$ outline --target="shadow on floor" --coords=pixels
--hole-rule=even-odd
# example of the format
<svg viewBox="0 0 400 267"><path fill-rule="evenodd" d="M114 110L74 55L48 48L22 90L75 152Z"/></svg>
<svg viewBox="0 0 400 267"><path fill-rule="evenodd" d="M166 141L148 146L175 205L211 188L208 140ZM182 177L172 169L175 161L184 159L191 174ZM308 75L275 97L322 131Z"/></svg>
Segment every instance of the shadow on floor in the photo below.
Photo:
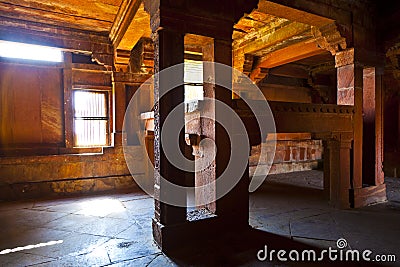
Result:
<svg viewBox="0 0 400 267"><path fill-rule="evenodd" d="M317 259L321 256L321 248L319 248L295 241L289 238L259 230L253 229L249 229L248 231L241 233L225 235L217 239L211 239L203 243L194 243L173 253L168 255L173 262L180 266L323 266L384 266L366 262L358 262L330 261L327 253L324 254L324 260L320 261L308 261L308 252L305 256L306 261L290 262L288 255L293 250L300 252L300 260L302 251L309 250L315 251ZM277 257L277 251L284 250L288 252L283 256L287 258L288 262L279 261ZM268 256L272 251L272 261L268 257L263 261L257 260L257 253L261 257L265 256L265 248ZM292 257L297 257L294 253Z"/></svg>

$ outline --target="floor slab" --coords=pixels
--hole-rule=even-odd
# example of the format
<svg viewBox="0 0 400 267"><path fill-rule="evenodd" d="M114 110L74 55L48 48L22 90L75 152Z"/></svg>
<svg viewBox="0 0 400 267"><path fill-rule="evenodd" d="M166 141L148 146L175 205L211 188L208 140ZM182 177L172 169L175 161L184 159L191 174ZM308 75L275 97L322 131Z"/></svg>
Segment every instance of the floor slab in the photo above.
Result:
<svg viewBox="0 0 400 267"><path fill-rule="evenodd" d="M204 247L194 248L188 246L184 257L163 254L153 241L151 224L154 211L154 200L141 192L123 193L53 199L7 202L0 202L0 266L198 266L287 266L288 264L279 261L269 262L260 262L257 258L257 252L266 245L270 248L309 246L317 248L335 247L337 239L344 238L351 249L370 249L377 253L394 253L400 260L400 227L399 180L387 179L389 202L359 209L339 210L330 207L322 191L322 172L317 171L304 172L269 176L264 184L255 192L250 195L250 225L256 230L244 236L221 236L222 240L212 237ZM52 241L63 241L50 245L36 247L30 246ZM8 249L25 248L17 252L3 253ZM396 266L396 262L385 265Z"/></svg>

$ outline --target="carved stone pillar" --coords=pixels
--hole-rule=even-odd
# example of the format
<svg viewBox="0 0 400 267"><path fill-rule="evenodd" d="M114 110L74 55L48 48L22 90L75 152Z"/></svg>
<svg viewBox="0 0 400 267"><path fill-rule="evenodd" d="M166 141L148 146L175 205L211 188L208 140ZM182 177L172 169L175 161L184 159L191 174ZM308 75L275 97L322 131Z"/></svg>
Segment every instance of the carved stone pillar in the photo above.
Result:
<svg viewBox="0 0 400 267"><path fill-rule="evenodd" d="M154 139L155 155L155 185L154 194L162 199L169 194L177 194L177 192L171 192L171 188L165 183L166 181L180 185L184 185L184 178L185 174L171 163L168 159L163 148L160 135L167 117L171 111L184 101L184 89L183 85L176 88L161 97L160 97L168 88L167 84L172 82L165 75L155 76L154 98L155 100L154 112L155 120ZM171 66L184 62L184 34L163 28L159 28L154 32L153 37L155 48L155 72L157 73ZM171 205L155 199L155 216L153 222L153 235L157 243L162 247L168 247L173 240L169 229L186 222L186 208ZM180 112L177 112L174 120L179 122L180 125L184 126L184 106L180 105ZM183 68L181 68L181 73L174 73L174 77L169 77L176 80L177 83L183 84ZM185 147L184 133L183 129L178 136L180 148ZM186 201L186 193L181 195L177 196L182 202Z"/></svg>
<svg viewBox="0 0 400 267"><path fill-rule="evenodd" d="M176 192L168 191L169 185L161 180L157 170L168 181L174 184L184 185L180 179L187 175L169 162L162 148L167 144L161 142L160 130L165 128L166 118L171 111L184 101L184 87L180 86L160 99L161 94L164 89L163 83L176 79L183 83L183 72L177 76L157 79L157 73L170 66L184 62L184 34L189 33L213 38L213 51L204 51L212 54L215 62L232 66L232 36L234 23L246 12L250 11L248 0L245 5L240 1L228 5L226 1L203 1L201 5L188 8L185 1L146 0L145 5L146 11L150 13L155 51L154 71L156 75L155 84L155 101L160 101L154 106L155 118L155 196L172 196L180 198L183 202L186 198L186 194L175 196ZM153 220L153 237L163 251L167 252L209 239L229 230L237 231L244 228L238 226L248 226L248 170L241 180L229 193L215 202L215 213L207 215L199 220L195 213L187 212L185 207L175 207L159 201L155 201L155 216ZM215 106L215 121L208 134L211 138L214 133L217 150L214 170L216 178L224 172L230 159L231 142L235 142L228 135L232 123L222 126L216 122L221 121L227 121L226 114L222 115L219 107ZM214 95L215 99L231 107L232 97L232 92L223 87L231 87L233 74L228 71L215 69L211 79L226 86L218 86L206 85L206 97ZM184 111L183 106L173 121L184 125ZM180 149L185 151L184 133L183 130L178 137ZM218 177L215 191L218 196ZM256 1L250 1L252 7L256 5ZM210 180L215 178L210 176ZM211 194L215 192L205 192Z"/></svg>

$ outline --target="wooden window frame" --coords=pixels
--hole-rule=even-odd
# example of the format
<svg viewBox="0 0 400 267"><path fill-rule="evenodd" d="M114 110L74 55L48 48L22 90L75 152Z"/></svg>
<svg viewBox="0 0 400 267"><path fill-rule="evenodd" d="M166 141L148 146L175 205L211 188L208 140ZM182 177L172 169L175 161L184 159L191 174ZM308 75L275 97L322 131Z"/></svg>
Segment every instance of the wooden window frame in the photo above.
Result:
<svg viewBox="0 0 400 267"><path fill-rule="evenodd" d="M73 84L73 73L72 52L64 52L64 64L63 73L64 85L63 83L64 91L64 131L65 149L63 149L62 153L97 153L102 152L102 148L113 146L112 134L113 120L113 106L112 97L113 91L112 86L86 85ZM74 111L73 94L74 90L102 91L107 93L107 112L108 116L107 139L107 145L90 147L79 147L75 146L74 137Z"/></svg>
<svg viewBox="0 0 400 267"><path fill-rule="evenodd" d="M92 117L98 119L93 119L94 120L99 120L106 121L106 137L105 144L103 145L97 145L79 146L76 141L75 128L76 130L75 121L79 118L77 117L75 116L75 112L73 112L72 116L73 124L73 128L74 132L73 137L74 148L97 147L106 147L110 146L110 129L111 131L110 122L110 93L112 93L108 90L104 90L89 88L82 89L77 87L78 88L73 88L72 98L73 96L72 106L74 107L75 103L74 102L74 94L77 92L94 92L104 94L106 104L105 108L106 108L105 112L106 116L104 117ZM86 118L80 118L82 120L92 120L92 119Z"/></svg>

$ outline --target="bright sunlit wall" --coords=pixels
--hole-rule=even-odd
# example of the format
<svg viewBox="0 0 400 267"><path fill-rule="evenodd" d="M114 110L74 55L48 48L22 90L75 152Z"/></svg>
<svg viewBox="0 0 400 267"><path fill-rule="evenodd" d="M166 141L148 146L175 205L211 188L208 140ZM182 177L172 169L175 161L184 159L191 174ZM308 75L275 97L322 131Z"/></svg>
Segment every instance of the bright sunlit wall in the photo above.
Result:
<svg viewBox="0 0 400 267"><path fill-rule="evenodd" d="M28 44L15 42L4 41L0 41L0 57L9 58L22 59L42 61L53 62L63 62L63 55L62 50L57 48L37 45Z"/></svg>

